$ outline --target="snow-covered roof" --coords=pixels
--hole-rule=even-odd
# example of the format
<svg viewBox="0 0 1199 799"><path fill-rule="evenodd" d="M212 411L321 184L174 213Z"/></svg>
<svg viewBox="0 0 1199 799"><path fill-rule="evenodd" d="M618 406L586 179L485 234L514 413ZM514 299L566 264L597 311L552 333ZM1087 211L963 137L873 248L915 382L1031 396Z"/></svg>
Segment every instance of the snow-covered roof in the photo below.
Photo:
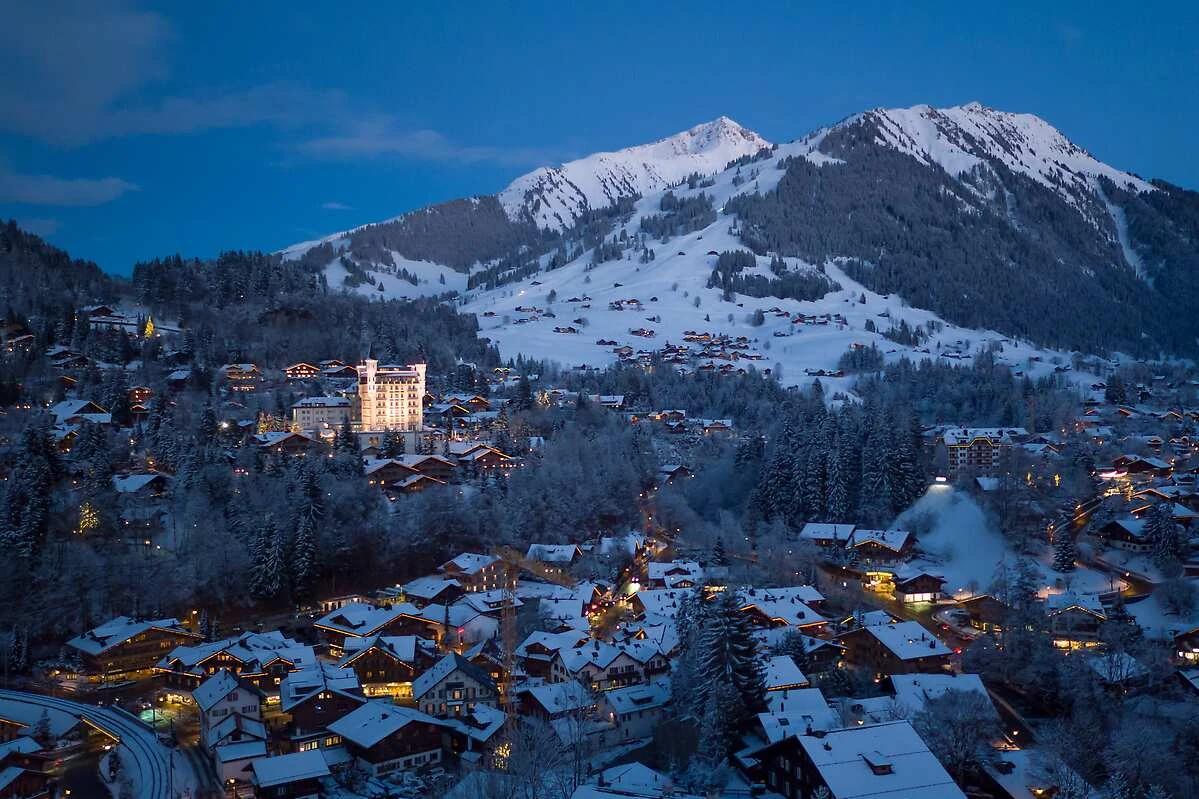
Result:
<svg viewBox="0 0 1199 799"><path fill-rule="evenodd" d="M945 443L952 446L969 444L978 439L985 439L993 442L1004 443L1009 443L1015 438L1027 435L1025 428L1008 427L1006 428L953 428L945 431L942 437Z"/></svg>
<svg viewBox="0 0 1199 799"><path fill-rule="evenodd" d="M614 689L603 693L602 698L617 715L625 715L630 713L663 707L671 701L671 679L663 677L645 684L635 685Z"/></svg>
<svg viewBox="0 0 1199 799"><path fill-rule="evenodd" d="M915 621L903 621L893 624L882 624L872 625L861 628L877 639L893 654L901 660L909 660L933 656L949 655L951 651L943 642Z"/></svg>
<svg viewBox="0 0 1199 799"><path fill-rule="evenodd" d="M791 656L781 655L766 658L765 665L765 684L768 691L792 687L805 687L811 683Z"/></svg>
<svg viewBox="0 0 1199 799"><path fill-rule="evenodd" d="M694 583L702 580L704 576L704 570L697 561L689 561L676 560L667 562L650 562L647 566L648 580L653 583L663 583L669 588L686 581Z"/></svg>
<svg viewBox="0 0 1199 799"><path fill-rule="evenodd" d="M978 674L956 673L940 674L922 673L920 674L895 674L890 676L895 695L896 706L910 718L923 710L928 701L939 698L951 690L976 693L985 698L990 702L990 698Z"/></svg>
<svg viewBox="0 0 1199 799"><path fill-rule="evenodd" d="M138 492L157 481L165 481L167 477L159 473L140 473L112 477L113 485L118 494L132 494Z"/></svg>
<svg viewBox="0 0 1199 799"><path fill-rule="evenodd" d="M414 698L419 699L453 673L460 671L484 686L495 688L495 683L491 676L483 669L457 653L450 653L445 655L431 667L414 680L412 686L412 694Z"/></svg>
<svg viewBox="0 0 1199 799"><path fill-rule="evenodd" d="M578 554L579 550L577 546L572 544L561 545L547 544L531 544L526 554L526 559L548 563L571 563Z"/></svg>
<svg viewBox="0 0 1199 799"><path fill-rule="evenodd" d="M267 754L266 743L261 740L251 740L225 744L216 747L215 752L217 758L222 764L242 760L258 758L265 758Z"/></svg>
<svg viewBox="0 0 1199 799"><path fill-rule="evenodd" d="M68 641L67 646L88 654L97 655L136 636L152 629L163 630L178 634L191 635L190 631L183 628L177 619L169 618L154 620L140 620L124 616L118 616Z"/></svg>
<svg viewBox="0 0 1199 799"><path fill-rule="evenodd" d="M264 758L253 761L252 766L255 784L262 788L282 785L303 780L317 779L331 775L323 753L318 749L311 750Z"/></svg>
<svg viewBox="0 0 1199 799"><path fill-rule="evenodd" d="M444 591L455 588L460 588L461 584L456 579L449 579L439 575L429 575L416 578L404 584L403 588L405 595L424 600L431 600L436 598Z"/></svg>
<svg viewBox="0 0 1199 799"><path fill-rule="evenodd" d="M539 630L533 632L515 648L515 655L522 658L545 659L552 657L552 653L565 649L571 649L584 643L590 638L587 634L579 631L569 630L558 633ZM530 653L531 647L542 647L550 654L542 654L535 651Z"/></svg>
<svg viewBox="0 0 1199 799"><path fill-rule="evenodd" d="M468 575L477 573L483 569L497 562L498 558L490 555L475 553L462 553L439 567L440 571L456 570Z"/></svg>
<svg viewBox="0 0 1199 799"><path fill-rule="evenodd" d="M354 670L340 668L330 663L320 662L289 673L280 684L281 710L288 712L314 695L326 691L336 693L355 699L362 699L358 693L360 686L358 675Z"/></svg>
<svg viewBox="0 0 1199 799"><path fill-rule="evenodd" d="M898 553L907 545L911 536L911 532L904 530L884 530L855 528L846 547L857 547L869 543L873 543Z"/></svg>
<svg viewBox="0 0 1199 799"><path fill-rule="evenodd" d="M469 712L462 716L452 717L443 721L445 725L475 741L486 744L503 726L507 717L503 710L486 705L478 704Z"/></svg>
<svg viewBox="0 0 1199 799"><path fill-rule="evenodd" d="M1046 610L1049 615L1054 615L1070 609L1079 609L1102 618L1106 618L1106 611L1096 594L1078 594L1068 591L1049 595L1046 599Z"/></svg>
<svg viewBox="0 0 1199 799"><path fill-rule="evenodd" d="M418 615L419 611L413 605L401 604L388 607L379 607L359 602L352 602L332 611L314 622L314 625L350 635L361 636L372 634L403 615Z"/></svg>
<svg viewBox="0 0 1199 799"><path fill-rule="evenodd" d="M534 700L551 716L587 708L594 704L595 700L589 690L580 683L572 680L562 682L550 683L524 688L522 692Z"/></svg>
<svg viewBox="0 0 1199 799"><path fill-rule="evenodd" d="M344 648L345 656L338 664L339 668L346 668L364 652L374 648L387 652L400 661L411 664L415 662L418 652L423 651L433 651L434 645L432 641L414 635L392 636L375 635L363 638L347 638Z"/></svg>
<svg viewBox="0 0 1199 799"><path fill-rule="evenodd" d="M672 619L678 614L680 606L691 593L691 589L673 589L645 590L638 591L635 595L636 600L644 607L646 617L667 618Z"/></svg>
<svg viewBox="0 0 1199 799"><path fill-rule="evenodd" d="M800 539L805 540L844 542L849 540L856 526L852 524L808 522L801 530Z"/></svg>
<svg viewBox="0 0 1199 799"><path fill-rule="evenodd" d="M230 671L222 669L199 684L193 692L193 698L201 711L207 711L231 693L242 687L237 679Z"/></svg>
<svg viewBox="0 0 1199 799"><path fill-rule="evenodd" d="M328 726L329 731L341 736L346 740L368 749L411 723L423 723L445 726L438 719L411 708L379 700L370 700Z"/></svg>
<svg viewBox="0 0 1199 799"><path fill-rule="evenodd" d="M828 731L821 736L800 735L797 739L812 764L837 799L862 799L902 797L919 797L923 799L966 799L964 795L907 720Z"/></svg>
<svg viewBox="0 0 1199 799"><path fill-rule="evenodd" d="M830 707L823 693L818 688L801 688L767 694L770 711L758 714L758 718L768 742L773 743L788 736L805 734L808 730L828 730L840 726L836 715Z"/></svg>
<svg viewBox="0 0 1199 799"><path fill-rule="evenodd" d="M349 399L345 397L335 396L318 396L301 399L291 407L349 407L350 403Z"/></svg>
<svg viewBox="0 0 1199 799"><path fill-rule="evenodd" d="M285 660L296 668L316 661L312 648L286 637L278 629L262 633L246 632L236 636L216 641L176 647L157 664L160 668L176 669L200 675L205 674L199 664L221 653L235 659L248 671L258 671L266 664L276 660Z"/></svg>

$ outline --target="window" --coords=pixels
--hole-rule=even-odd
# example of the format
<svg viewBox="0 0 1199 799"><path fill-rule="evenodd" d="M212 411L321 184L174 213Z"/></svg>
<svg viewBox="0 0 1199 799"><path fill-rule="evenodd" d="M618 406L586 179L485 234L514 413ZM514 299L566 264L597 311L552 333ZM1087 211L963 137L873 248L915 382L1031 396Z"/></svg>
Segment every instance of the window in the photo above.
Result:
<svg viewBox="0 0 1199 799"><path fill-rule="evenodd" d="M301 743L298 748L299 751L311 751L319 748L319 740L315 740Z"/></svg>

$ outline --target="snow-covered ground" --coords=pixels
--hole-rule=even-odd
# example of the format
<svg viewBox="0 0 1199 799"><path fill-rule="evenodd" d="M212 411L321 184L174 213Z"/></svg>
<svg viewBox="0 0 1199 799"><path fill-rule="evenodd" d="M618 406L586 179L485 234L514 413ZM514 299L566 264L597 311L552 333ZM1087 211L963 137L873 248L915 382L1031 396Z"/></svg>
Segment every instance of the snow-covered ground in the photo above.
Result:
<svg viewBox="0 0 1199 799"><path fill-rule="evenodd" d="M1001 562L1006 561L1010 569L1019 561L1031 558L1013 550L995 524L973 498L949 485L933 485L913 506L898 517L893 526L897 529L914 529L918 531L917 554L911 565L946 578L944 590L948 595L961 596L987 592L991 587ZM1082 594L1107 592L1114 587L1108 575L1082 566L1065 575L1052 570L1052 550L1047 546L1043 554L1031 560L1040 576L1039 588L1042 595L1069 590Z"/></svg>

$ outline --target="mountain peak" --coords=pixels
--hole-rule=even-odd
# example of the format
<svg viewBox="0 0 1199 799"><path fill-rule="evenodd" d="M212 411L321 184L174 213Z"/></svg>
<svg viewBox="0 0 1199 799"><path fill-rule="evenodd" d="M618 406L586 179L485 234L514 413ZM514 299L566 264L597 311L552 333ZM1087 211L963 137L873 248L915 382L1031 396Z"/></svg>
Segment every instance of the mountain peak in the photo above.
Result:
<svg viewBox="0 0 1199 799"><path fill-rule="evenodd" d="M621 197L649 194L679 182L694 173L709 175L721 170L731 161L771 146L770 142L725 115L656 141L611 152L601 152L551 168L541 168L517 178L498 197L512 219L529 218L540 227L559 229L570 227L588 209L607 207Z"/></svg>

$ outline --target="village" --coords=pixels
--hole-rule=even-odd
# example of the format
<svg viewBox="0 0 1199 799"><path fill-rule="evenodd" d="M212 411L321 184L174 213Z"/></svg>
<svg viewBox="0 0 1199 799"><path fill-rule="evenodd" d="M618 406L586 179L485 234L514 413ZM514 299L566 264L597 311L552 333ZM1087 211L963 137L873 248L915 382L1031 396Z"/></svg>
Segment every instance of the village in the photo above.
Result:
<svg viewBox="0 0 1199 799"><path fill-rule="evenodd" d="M1078 663L1102 702L1153 701L1176 710L1193 705L1199 686L1199 614L1192 528L1199 516L1199 408L1179 404L1194 384L1095 382L1081 398L1075 422L1055 432L945 424L923 428L922 496L889 526L858 525L853 518L808 522L787 539L788 551L695 546L685 529L663 527L656 502L698 476L701 449L737 446L749 439L736 423L541 383L537 376L497 368L470 391L430 391L424 364L386 364L368 355L356 364L321 359L273 369L233 362L214 370L211 422L230 471L282 470L337 454L358 463L360 480L384 495L394 514L423 492L478 490L519 470L546 443L535 435L514 442L507 416L519 407L590 408L660 437L668 455L639 499L640 527L513 548L484 540L427 572L397 573L390 582L219 620L200 607L181 617L115 616L61 642L23 642L31 668L6 680L0 696L0 798L60 796L62 763L84 752L103 753L95 786L122 798L187 787L193 797L452 796L466 787L557 777L564 798L687 796L670 778L672 764L696 733L694 717L680 714L678 680L696 666L695 630L707 623L745 632L746 658L729 661L755 686L734 730L719 796L1028 798L1093 795L1040 732L1057 701L994 665L1031 635L1050 644L1052 663ZM195 376L186 367L167 374L159 388L128 386L119 413L73 388L88 357L58 346L45 355L57 371L60 391L45 407L17 403L7 415L49 413L54 442L78 493L88 476L71 465L98 428L137 442L161 391L188 390ZM181 476L135 446L128 457L139 467L112 475L123 536L152 552L176 541L168 501ZM80 311L93 325L175 343L180 330L101 305ZM749 345L696 333L686 338L703 359L735 355ZM988 752L947 760L945 736L984 742ZM1081 442L1096 458L1081 465L1066 458ZM27 345L20 329L4 333L9 351ZM88 536L90 515L82 508L77 534Z"/></svg>

